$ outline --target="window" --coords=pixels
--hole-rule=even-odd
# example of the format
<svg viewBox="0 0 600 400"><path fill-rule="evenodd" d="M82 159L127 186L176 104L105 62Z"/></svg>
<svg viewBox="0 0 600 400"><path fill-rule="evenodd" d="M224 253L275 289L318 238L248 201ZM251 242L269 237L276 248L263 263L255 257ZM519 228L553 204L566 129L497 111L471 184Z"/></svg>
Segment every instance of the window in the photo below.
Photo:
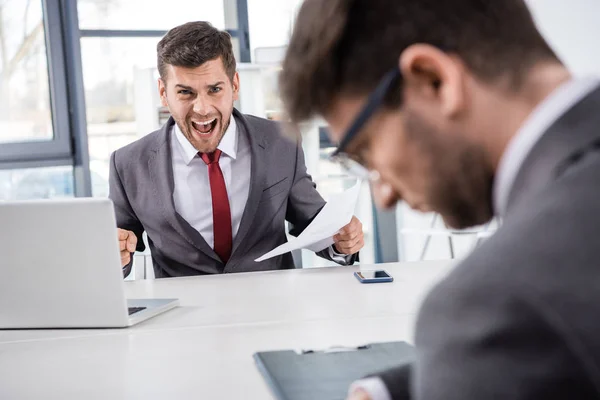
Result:
<svg viewBox="0 0 600 400"><path fill-rule="evenodd" d="M248 14L250 41L252 57L255 57L257 48L274 47L279 47L287 45L292 29L296 14L303 0L248 0Z"/></svg>
<svg viewBox="0 0 600 400"><path fill-rule="evenodd" d="M86 104L88 143L90 160L95 163L97 169L108 175L110 153L159 128L159 100L157 90L157 76L155 75L156 47L159 38L126 38L84 37L81 42L82 65ZM102 196L108 189L93 185L93 196Z"/></svg>
<svg viewBox="0 0 600 400"><path fill-rule="evenodd" d="M0 170L0 200L19 200L42 199L66 197L73 197L74 193L73 176L73 168L70 166L59 166L59 167Z"/></svg>
<svg viewBox="0 0 600 400"><path fill-rule="evenodd" d="M167 3L143 0L113 0L109 1L85 0L78 0L79 28L85 30L89 29L96 30L167 30L189 21L200 20L210 21L216 27L222 30L225 26L223 2L212 0L171 0Z"/></svg>
<svg viewBox="0 0 600 400"><path fill-rule="evenodd" d="M64 63L64 53L60 36L62 27L58 7L55 0L36 1L6 0L0 3L0 168L20 168L36 165L43 161L51 165L63 165L72 162L67 97L66 73Z"/></svg>
<svg viewBox="0 0 600 400"><path fill-rule="evenodd" d="M41 2L37 1L8 0L0 3L0 144L33 141L48 141L54 138L51 114L49 80Z"/></svg>

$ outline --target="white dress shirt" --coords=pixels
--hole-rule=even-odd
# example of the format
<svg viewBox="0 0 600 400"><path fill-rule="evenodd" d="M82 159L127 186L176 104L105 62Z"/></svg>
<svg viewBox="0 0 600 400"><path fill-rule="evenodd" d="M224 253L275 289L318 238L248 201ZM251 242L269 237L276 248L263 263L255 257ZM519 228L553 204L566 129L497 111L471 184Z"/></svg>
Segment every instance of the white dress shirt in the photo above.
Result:
<svg viewBox="0 0 600 400"><path fill-rule="evenodd" d="M176 211L195 229L200 233L210 247L214 248L212 199L208 171L208 167L198 154L198 152L182 133L177 124L174 124L171 140L174 187L173 197ZM248 138L240 134L233 116L228 127L222 139L217 148L222 151L219 163L225 182L231 211L232 231L232 238L235 239L248 198L251 174L251 151Z"/></svg>
<svg viewBox="0 0 600 400"><path fill-rule="evenodd" d="M556 89L534 109L508 144L500 160L496 174L493 189L494 210L496 215L501 216L505 215L509 194L515 179L524 161L534 146L555 121L599 85L598 78L589 78L585 79L573 79L561 85ZM391 396L382 380L377 376L356 381L350 388L350 392L359 388L367 392L372 400L391 400Z"/></svg>
<svg viewBox="0 0 600 400"><path fill-rule="evenodd" d="M195 229L200 233L210 247L214 249L213 212L208 167L198 154L198 152L182 133L177 124L173 125L171 137L172 162L174 181L174 187L173 198L176 211ZM234 117L232 116L228 127L222 139L217 148L222 151L219 161L219 165L223 174L227 191L230 206L232 225L232 239L235 239L248 198L251 178L251 150L248 138L244 135L240 134ZM338 254L331 245L328 250L330 257L335 261L345 263L349 262L351 255Z"/></svg>

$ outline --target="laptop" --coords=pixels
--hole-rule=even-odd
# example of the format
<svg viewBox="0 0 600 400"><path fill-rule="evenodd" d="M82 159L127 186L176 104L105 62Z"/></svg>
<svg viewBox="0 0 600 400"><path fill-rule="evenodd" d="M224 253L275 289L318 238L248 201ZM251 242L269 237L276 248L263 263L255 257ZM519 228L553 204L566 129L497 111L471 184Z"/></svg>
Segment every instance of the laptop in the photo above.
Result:
<svg viewBox="0 0 600 400"><path fill-rule="evenodd" d="M0 202L0 329L59 328L114 328L131 326L178 306L178 299L126 299L124 278L121 265L115 215L112 201L108 199L77 198L73 199Z"/></svg>

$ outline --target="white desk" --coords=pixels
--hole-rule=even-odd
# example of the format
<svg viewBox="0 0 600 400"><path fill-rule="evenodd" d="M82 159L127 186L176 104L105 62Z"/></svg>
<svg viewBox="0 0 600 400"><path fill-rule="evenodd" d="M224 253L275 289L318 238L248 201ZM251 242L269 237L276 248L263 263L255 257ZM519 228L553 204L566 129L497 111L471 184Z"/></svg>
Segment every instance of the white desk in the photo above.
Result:
<svg viewBox="0 0 600 400"><path fill-rule="evenodd" d="M357 267L326 268L126 282L128 297L179 297L182 303L180 307L128 329L92 330L50 330L0 331L0 399L54 398L59 399L201 399L270 399L271 395L254 365L252 353L263 350L306 348L323 348L335 345L355 345L373 342L400 340L411 341L415 314L422 298L429 288L450 270L452 263L446 261L379 265L394 277L394 283L364 285L357 282L352 273Z"/></svg>

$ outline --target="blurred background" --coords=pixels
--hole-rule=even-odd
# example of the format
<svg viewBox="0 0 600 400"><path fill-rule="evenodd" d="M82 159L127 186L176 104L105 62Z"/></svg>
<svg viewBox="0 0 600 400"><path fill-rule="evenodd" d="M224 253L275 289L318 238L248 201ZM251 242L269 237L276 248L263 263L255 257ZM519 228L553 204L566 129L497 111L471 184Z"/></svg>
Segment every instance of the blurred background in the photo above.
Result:
<svg viewBox="0 0 600 400"><path fill-rule="evenodd" d="M220 29L227 29L233 38L241 81L240 99L236 105L242 112L268 118L277 118L281 110L277 87L277 77L287 41L301 0L170 0L168 4L154 0L0 0L0 200L14 200L82 196L108 196L108 160L113 151L159 128L168 118L168 111L161 107L157 93L156 44L169 28L191 20L207 20ZM460 258L495 231L498 222L463 231L447 230L438 215L413 212L401 203L394 210L382 212L373 207L368 186L363 184L356 214L364 225L367 243L361 254L362 263ZM596 0L529 0L529 5L542 32L559 55L577 76L600 73L600 53L594 50L596 33L600 34L596 19L600 12L600 2ZM327 161L333 147L327 137L327 126L323 121L315 120L302 126L305 135L304 146L308 168L324 198L355 184L339 167ZM307 251L302 253L303 267L326 266L327 262Z"/></svg>

